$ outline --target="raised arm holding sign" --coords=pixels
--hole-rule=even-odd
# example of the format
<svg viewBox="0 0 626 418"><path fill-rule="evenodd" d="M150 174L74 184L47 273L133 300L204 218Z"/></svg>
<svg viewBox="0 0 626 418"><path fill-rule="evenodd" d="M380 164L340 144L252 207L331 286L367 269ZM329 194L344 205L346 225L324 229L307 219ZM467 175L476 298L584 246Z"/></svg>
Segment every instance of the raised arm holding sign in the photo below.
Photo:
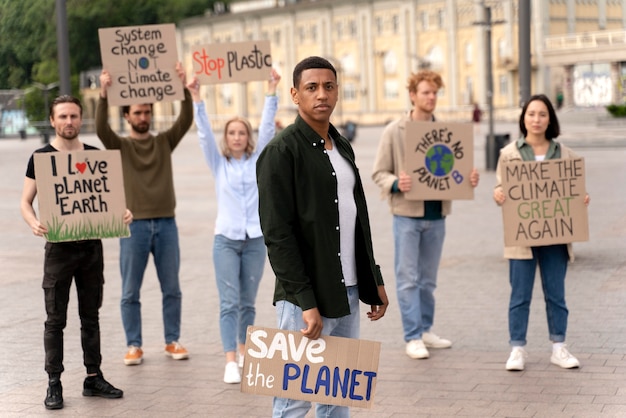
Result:
<svg viewBox="0 0 626 418"><path fill-rule="evenodd" d="M545 95L536 95L531 97L522 110L518 124L523 137L502 149L496 170L497 184L492 195L497 204L503 206L505 223L504 228L511 232L506 238L504 255L509 261L511 293L508 313L511 354L505 366L507 370L523 370L526 358L525 345L533 287L537 264L540 270L547 311L549 337L553 344L551 362L563 368L574 368L579 366L579 362L567 349L564 343L566 335L568 314L565 298L565 278L568 260L573 259L571 241L586 239L586 206L590 203L584 187L584 167L580 158L569 148L555 141L561 132L554 107Z"/></svg>
<svg viewBox="0 0 626 418"><path fill-rule="evenodd" d="M96 112L96 132L106 148L120 150L123 165L126 200L135 217L135 221L130 227L132 237L120 239L120 262L122 277L122 316L128 348L124 361L126 365L140 365L143 357L142 341L140 291L149 256L152 252L162 294L165 353L176 360L188 359L188 352L179 342L181 322L182 295L179 279L179 241L175 215L176 200L173 177L172 153L183 138L193 122L193 109L190 92L185 88L180 114L175 122L168 130L154 134L150 131L153 105L150 101L123 106L122 111L130 129L129 137L121 137L112 130L108 122L108 93L116 83L107 70L103 70L100 78L101 90ZM184 84L187 78L181 63L175 65L178 79Z"/></svg>

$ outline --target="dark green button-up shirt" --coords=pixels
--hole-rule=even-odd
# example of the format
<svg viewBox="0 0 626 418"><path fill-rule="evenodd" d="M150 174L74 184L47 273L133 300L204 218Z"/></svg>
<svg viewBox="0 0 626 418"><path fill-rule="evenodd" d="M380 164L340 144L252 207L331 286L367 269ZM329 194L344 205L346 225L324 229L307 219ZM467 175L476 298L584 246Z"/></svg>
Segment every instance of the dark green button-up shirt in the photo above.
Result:
<svg viewBox="0 0 626 418"><path fill-rule="evenodd" d="M257 180L259 192L259 210L261 225L271 265L276 276L274 301L286 300L305 310L317 307L323 317L332 318L347 316L350 312L340 259L339 207L335 174L321 138L299 115L293 124L283 130L263 150L257 163ZM360 301L371 305L383 305L378 293L378 285L384 285L379 266L375 264L366 202L361 180L356 166L354 153L348 141L331 125L329 132L341 156L346 159L354 170L355 180L354 198L357 210L357 218L355 228L355 254Z"/></svg>

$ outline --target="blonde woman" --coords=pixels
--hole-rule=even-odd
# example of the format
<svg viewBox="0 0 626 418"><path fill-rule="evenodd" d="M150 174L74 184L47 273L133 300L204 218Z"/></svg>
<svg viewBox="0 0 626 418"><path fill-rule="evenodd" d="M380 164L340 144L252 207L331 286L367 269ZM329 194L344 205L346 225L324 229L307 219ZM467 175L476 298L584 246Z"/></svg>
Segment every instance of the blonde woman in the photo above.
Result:
<svg viewBox="0 0 626 418"><path fill-rule="evenodd" d="M224 383L238 383L242 380L239 369L243 364L243 354L246 338L246 328L255 322L255 302L266 259L266 250L261 230L258 212L258 196L256 180L256 162L261 151L274 136L277 105L276 87L281 77L273 68L269 76L268 87L259 130L258 144L255 143L250 122L243 118L234 117L225 124L223 140L217 141L212 131L203 102L200 98L198 81L194 78L188 86L194 100L194 113L201 149L214 176L218 206L213 251L213 259L220 302L220 333L226 360ZM239 365L236 360L237 350L239 354Z"/></svg>

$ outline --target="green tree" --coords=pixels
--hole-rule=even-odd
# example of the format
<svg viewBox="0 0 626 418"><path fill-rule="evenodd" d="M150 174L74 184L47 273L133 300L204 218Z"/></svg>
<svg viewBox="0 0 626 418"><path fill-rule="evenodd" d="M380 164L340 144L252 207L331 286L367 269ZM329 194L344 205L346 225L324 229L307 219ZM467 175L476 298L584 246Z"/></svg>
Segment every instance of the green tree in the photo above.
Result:
<svg viewBox="0 0 626 418"><path fill-rule="evenodd" d="M55 0L0 0L0 89L29 88L36 82L44 84L53 83L59 79L57 53ZM211 8L215 0L124 0L120 1L102 0L66 0L69 40L71 81L74 94L78 93L78 80L80 72L101 66L99 47L98 28L168 23L175 23L187 17L203 15L207 8ZM31 120L46 120L42 92L33 88L24 100L27 114ZM50 97L54 95L57 91L50 91Z"/></svg>

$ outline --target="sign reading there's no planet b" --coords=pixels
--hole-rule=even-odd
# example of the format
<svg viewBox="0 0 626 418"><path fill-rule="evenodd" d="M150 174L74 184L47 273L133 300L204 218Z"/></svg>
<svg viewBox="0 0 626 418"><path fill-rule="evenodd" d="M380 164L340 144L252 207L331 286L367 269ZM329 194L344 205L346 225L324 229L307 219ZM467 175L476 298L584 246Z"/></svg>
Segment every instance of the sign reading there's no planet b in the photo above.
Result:
<svg viewBox="0 0 626 418"><path fill-rule="evenodd" d="M584 159L560 159L540 161L519 161L502 163L502 187L506 199L502 206L505 246L539 246L570 243L577 241L587 241L589 237L587 208L584 201L586 195Z"/></svg>
<svg viewBox="0 0 626 418"><path fill-rule="evenodd" d="M470 183L470 175L473 169L473 126L467 123L427 122L408 121L405 128L405 173L411 176L412 183L411 190L404 194L407 200L441 200L474 199L474 189Z"/></svg>
<svg viewBox="0 0 626 418"><path fill-rule="evenodd" d="M213 84L268 80L272 66L272 61L269 41L245 41L247 42L223 43L217 43L192 47L193 73L202 84Z"/></svg>
<svg viewBox="0 0 626 418"><path fill-rule="evenodd" d="M48 228L46 239L51 242L74 241L105 238L126 237L130 235L128 226L124 224L123 219L126 209L120 150L86 150L88 151L34 153L34 159L40 222Z"/></svg>
<svg viewBox="0 0 626 418"><path fill-rule="evenodd" d="M105 28L99 29L100 50L103 68L111 74L112 84L108 89L107 96L109 104L115 106L150 103L161 101L184 100L184 86L176 71L178 56L176 42L176 30L174 24L151 25Z"/></svg>

